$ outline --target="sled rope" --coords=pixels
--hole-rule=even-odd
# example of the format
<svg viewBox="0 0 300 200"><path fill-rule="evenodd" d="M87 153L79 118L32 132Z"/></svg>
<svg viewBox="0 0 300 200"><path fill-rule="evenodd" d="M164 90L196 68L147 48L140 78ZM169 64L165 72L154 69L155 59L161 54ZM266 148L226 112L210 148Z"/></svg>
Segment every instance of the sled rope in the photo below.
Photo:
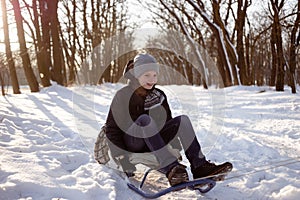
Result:
<svg viewBox="0 0 300 200"><path fill-rule="evenodd" d="M272 163L273 165L272 167L270 164L263 166L259 166L252 168L254 170L244 173L238 174L238 172L248 170L248 168L243 169L230 172L229 174L233 174L234 175L229 175L224 178L224 181L236 178L242 177L260 172L269 170L277 168L283 166L291 165L292 164L299 163L300 161L300 157L294 157L296 158L291 158L289 159L276 162ZM226 175L229 173L218 173L220 174L208 176L200 178L197 179L199 180L204 179L217 177L221 175Z"/></svg>
<svg viewBox="0 0 300 200"><path fill-rule="evenodd" d="M292 164L299 163L300 161L300 157L295 157L297 158L293 158L281 161L275 162L273 166L270 165L255 167L254 170L246 173L238 174L236 173L239 171L244 171L242 170L238 170L234 172L231 172L231 174L237 174L237 175L230 176L225 178L225 180L234 179L232 178L237 178L260 172L269 170L277 168L283 166L291 165Z"/></svg>

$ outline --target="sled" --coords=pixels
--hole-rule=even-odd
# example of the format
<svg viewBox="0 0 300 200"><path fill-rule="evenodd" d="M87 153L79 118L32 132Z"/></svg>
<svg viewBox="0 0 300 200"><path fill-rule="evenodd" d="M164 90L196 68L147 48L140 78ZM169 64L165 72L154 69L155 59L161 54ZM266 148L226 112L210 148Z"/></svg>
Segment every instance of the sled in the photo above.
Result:
<svg viewBox="0 0 300 200"><path fill-rule="evenodd" d="M117 174L127 181L128 188L145 198L152 199L157 198L171 192L180 190L185 189L189 189L198 191L201 193L206 193L215 187L217 181L223 180L227 174L232 169L226 169L223 174L219 174L215 176L197 179L192 180L173 186L169 186L163 189L158 189L154 192L150 192L144 188L147 181L148 176L151 171L158 168L159 163L155 156L152 153L148 152L146 153L131 153L129 156L129 162L135 165L142 164L148 168L143 174L142 179L139 181L135 179L132 182L132 178L126 176L124 172ZM97 140L95 144L94 151L95 160L100 164L108 166L107 163L111 160L118 166L119 166L118 162L115 158L111 158L108 142L105 133L105 126L103 126L98 136ZM179 149L174 149L168 144L169 151L180 160L182 158Z"/></svg>
<svg viewBox="0 0 300 200"><path fill-rule="evenodd" d="M201 193L206 193L210 191L216 184L216 181L207 178L205 179L199 179L193 180L186 182L173 186L168 187L155 192L151 193L143 189L144 184L146 181L149 174L152 169L148 169L145 173L139 185L137 186L134 184L128 179L127 184L128 187L135 192L145 198L152 199L154 199L162 196L166 194L171 192L180 190L185 189L197 190Z"/></svg>

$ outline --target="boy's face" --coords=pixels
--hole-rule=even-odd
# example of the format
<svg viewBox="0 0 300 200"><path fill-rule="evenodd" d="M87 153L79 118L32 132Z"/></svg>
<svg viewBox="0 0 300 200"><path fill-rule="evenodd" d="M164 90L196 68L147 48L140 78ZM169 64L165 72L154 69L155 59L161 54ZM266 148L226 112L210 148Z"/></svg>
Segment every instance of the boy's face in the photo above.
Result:
<svg viewBox="0 0 300 200"><path fill-rule="evenodd" d="M148 71L146 72L139 77L138 76L138 80L141 86L146 89L152 89L152 87L156 84L158 80L157 79L157 72L155 71Z"/></svg>

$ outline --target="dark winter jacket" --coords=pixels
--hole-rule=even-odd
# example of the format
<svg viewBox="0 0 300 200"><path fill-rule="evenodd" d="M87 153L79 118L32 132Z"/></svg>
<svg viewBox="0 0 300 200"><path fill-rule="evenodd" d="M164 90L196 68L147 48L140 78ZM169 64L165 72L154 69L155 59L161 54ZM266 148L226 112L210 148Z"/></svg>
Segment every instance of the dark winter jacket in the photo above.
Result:
<svg viewBox="0 0 300 200"><path fill-rule="evenodd" d="M106 122L106 132L108 140L123 150L127 150L126 145L123 140L125 133L132 124L139 116L143 114L147 114L151 116L159 127L163 127L166 121L170 120L172 118L171 111L168 104L166 95L163 91L159 89L154 87L150 90L147 90L142 87L138 85L137 80L131 80L131 82L126 86L122 88L117 92L112 101L109 112ZM122 154L122 151L114 148L111 152L114 157Z"/></svg>

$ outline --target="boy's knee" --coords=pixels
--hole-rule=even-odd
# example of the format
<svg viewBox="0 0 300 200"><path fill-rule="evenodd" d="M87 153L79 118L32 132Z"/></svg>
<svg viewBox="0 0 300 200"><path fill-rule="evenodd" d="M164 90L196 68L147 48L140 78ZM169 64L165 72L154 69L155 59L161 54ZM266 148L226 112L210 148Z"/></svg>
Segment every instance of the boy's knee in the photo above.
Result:
<svg viewBox="0 0 300 200"><path fill-rule="evenodd" d="M188 116L186 115L181 115L175 118L177 118L177 121L178 119L180 123L183 123L190 122L190 120Z"/></svg>
<svg viewBox="0 0 300 200"><path fill-rule="evenodd" d="M146 114L142 114L136 121L138 125L142 126L146 126L149 125L151 121L151 117L150 116Z"/></svg>
<svg viewBox="0 0 300 200"><path fill-rule="evenodd" d="M186 115L181 115L181 120L184 121L190 121L189 117Z"/></svg>

